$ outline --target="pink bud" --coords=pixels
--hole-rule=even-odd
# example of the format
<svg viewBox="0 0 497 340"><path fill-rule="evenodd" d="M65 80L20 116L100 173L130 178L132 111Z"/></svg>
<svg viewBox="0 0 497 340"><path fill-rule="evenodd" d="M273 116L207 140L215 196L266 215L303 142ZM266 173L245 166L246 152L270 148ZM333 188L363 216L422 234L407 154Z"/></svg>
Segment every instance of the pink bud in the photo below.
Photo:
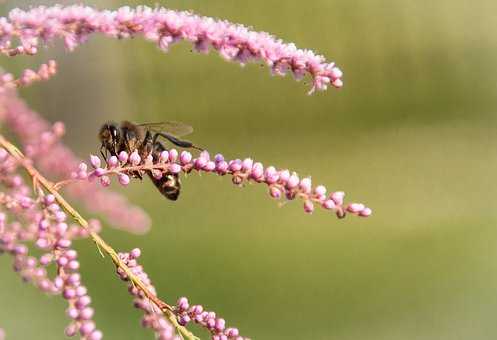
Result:
<svg viewBox="0 0 497 340"><path fill-rule="evenodd" d="M135 151L133 151L129 157L129 160L132 165L135 166L139 165L141 161L141 158L138 153L136 149Z"/></svg>
<svg viewBox="0 0 497 340"><path fill-rule="evenodd" d="M204 169L204 170L210 172L215 170L216 166L215 162L211 161L209 161L205 164Z"/></svg>
<svg viewBox="0 0 497 340"><path fill-rule="evenodd" d="M225 161L220 161L216 163L216 171L220 174L226 174L228 170L229 166L227 162Z"/></svg>
<svg viewBox="0 0 497 340"><path fill-rule="evenodd" d="M357 203L352 203L347 206L347 211L351 212L352 213L358 213L366 208L365 207L363 204Z"/></svg>
<svg viewBox="0 0 497 340"><path fill-rule="evenodd" d="M104 175L107 171L105 169L101 168L96 168L93 172L94 175L98 177L100 177Z"/></svg>
<svg viewBox="0 0 497 340"><path fill-rule="evenodd" d="M169 161L171 162L175 162L178 158L178 151L176 149L173 149L169 150Z"/></svg>
<svg viewBox="0 0 497 340"><path fill-rule="evenodd" d="M190 152L186 151L182 151L180 157L180 162L183 166L184 165L191 162L192 158L192 154Z"/></svg>
<svg viewBox="0 0 497 340"><path fill-rule="evenodd" d="M333 79L334 80L341 78L343 76L343 72L337 67L335 67L331 70L331 74L330 75Z"/></svg>
<svg viewBox="0 0 497 340"><path fill-rule="evenodd" d="M136 259L140 257L141 255L141 250L138 248L133 248L135 249L131 250L130 255L131 258Z"/></svg>
<svg viewBox="0 0 497 340"><path fill-rule="evenodd" d="M128 153L125 151L121 151L118 156L120 162L124 163L124 164L128 162L129 157Z"/></svg>
<svg viewBox="0 0 497 340"><path fill-rule="evenodd" d="M298 186L299 182L299 178L297 174L295 173L293 173L289 178L287 183L287 187L290 189L296 188Z"/></svg>
<svg viewBox="0 0 497 340"><path fill-rule="evenodd" d="M112 156L108 159L107 163L108 161L108 166L111 168L113 168L119 165L119 161L117 157L116 156Z"/></svg>
<svg viewBox="0 0 497 340"><path fill-rule="evenodd" d="M229 162L229 170L233 171L231 172L236 172L241 170L242 168L242 164L241 160L237 159Z"/></svg>
<svg viewBox="0 0 497 340"><path fill-rule="evenodd" d="M343 87L343 81L340 79L335 79L332 83L333 86L337 88L339 88Z"/></svg>
<svg viewBox="0 0 497 340"><path fill-rule="evenodd" d="M177 308L181 311L186 311L189 307L188 299L185 297L180 297L177 302Z"/></svg>
<svg viewBox="0 0 497 340"><path fill-rule="evenodd" d="M173 174L177 174L181 172L181 166L179 164L175 163L174 163L169 166L169 171Z"/></svg>
<svg viewBox="0 0 497 340"><path fill-rule="evenodd" d="M310 178L303 178L300 182L299 186L303 193L309 194L311 192L312 188L312 183Z"/></svg>
<svg viewBox="0 0 497 340"><path fill-rule="evenodd" d="M326 191L327 191L326 187L322 185L320 185L316 187L314 191L317 196L324 196L326 195Z"/></svg>
<svg viewBox="0 0 497 340"><path fill-rule="evenodd" d="M335 202L331 199L329 199L323 202L323 207L326 209L330 210L334 209L336 205L335 206Z"/></svg>
<svg viewBox="0 0 497 340"><path fill-rule="evenodd" d="M103 333L99 330L94 330L88 337L87 335L87 340L101 340L103 337Z"/></svg>
<svg viewBox="0 0 497 340"><path fill-rule="evenodd" d="M372 214L372 210L371 209L366 207L367 208L364 208L361 212L360 210L359 216L364 217L368 217Z"/></svg>
<svg viewBox="0 0 497 340"><path fill-rule="evenodd" d="M216 320L216 324L215 327L218 332L222 332L225 328L225 320L221 318L220 318Z"/></svg>
<svg viewBox="0 0 497 340"><path fill-rule="evenodd" d="M270 186L270 196L276 199L282 198L281 197L282 194L280 189L276 187L272 186L271 188Z"/></svg>
<svg viewBox="0 0 497 340"><path fill-rule="evenodd" d="M331 194L331 198L336 204L337 205L343 205L343 199L346 193L339 191Z"/></svg>
<svg viewBox="0 0 497 340"><path fill-rule="evenodd" d="M312 213L314 210L314 205L312 201L308 200L307 199L304 203L304 211L307 213Z"/></svg>
<svg viewBox="0 0 497 340"><path fill-rule="evenodd" d="M281 170L279 174L279 179L284 185L289 180L290 176L290 172L287 170Z"/></svg>
<svg viewBox="0 0 497 340"><path fill-rule="evenodd" d="M242 165L242 170L246 172L247 171L251 170L253 165L253 160L249 158L247 158L243 160Z"/></svg>
<svg viewBox="0 0 497 340"><path fill-rule="evenodd" d="M100 181L102 186L106 187L110 185L111 181L109 177L107 176L102 176L101 178L100 176Z"/></svg>
<svg viewBox="0 0 497 340"><path fill-rule="evenodd" d="M130 177L127 175L123 173L120 173L118 176L119 183L124 186L127 186L130 182Z"/></svg>
<svg viewBox="0 0 497 340"><path fill-rule="evenodd" d="M101 162L100 158L94 155L90 155L90 162L94 168L99 168L101 166Z"/></svg>

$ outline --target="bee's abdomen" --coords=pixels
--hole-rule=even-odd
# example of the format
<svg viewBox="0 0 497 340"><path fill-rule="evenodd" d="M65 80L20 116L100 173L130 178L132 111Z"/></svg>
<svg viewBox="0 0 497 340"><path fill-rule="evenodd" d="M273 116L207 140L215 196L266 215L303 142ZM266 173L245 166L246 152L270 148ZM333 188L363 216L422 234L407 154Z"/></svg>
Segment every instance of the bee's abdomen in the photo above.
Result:
<svg viewBox="0 0 497 340"><path fill-rule="evenodd" d="M181 185L180 180L177 174L165 174L159 179L154 178L152 174L148 173L149 176L154 184L158 189L161 193L163 195L167 198L174 201L178 199L180 193Z"/></svg>

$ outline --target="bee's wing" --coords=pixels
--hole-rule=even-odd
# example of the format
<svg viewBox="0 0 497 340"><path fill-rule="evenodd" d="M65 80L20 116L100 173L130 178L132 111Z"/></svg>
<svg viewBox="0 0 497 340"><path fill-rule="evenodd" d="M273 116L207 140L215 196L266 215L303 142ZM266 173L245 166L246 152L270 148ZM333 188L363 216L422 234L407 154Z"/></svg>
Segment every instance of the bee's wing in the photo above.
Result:
<svg viewBox="0 0 497 340"><path fill-rule="evenodd" d="M136 124L137 125L155 132L165 132L170 134L176 137L181 137L193 133L193 128L186 124L180 122L172 121L165 121L163 122Z"/></svg>

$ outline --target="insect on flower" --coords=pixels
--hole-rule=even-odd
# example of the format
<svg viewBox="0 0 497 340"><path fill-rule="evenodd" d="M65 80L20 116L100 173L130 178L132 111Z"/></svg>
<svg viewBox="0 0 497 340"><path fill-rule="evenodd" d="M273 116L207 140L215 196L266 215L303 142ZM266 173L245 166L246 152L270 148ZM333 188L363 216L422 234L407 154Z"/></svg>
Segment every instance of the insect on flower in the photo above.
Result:
<svg viewBox="0 0 497 340"><path fill-rule="evenodd" d="M141 159L145 159L150 155L152 155L154 162L159 160L162 152L167 150L158 138L164 138L173 144L183 148L193 148L199 150L204 150L188 141L182 140L179 138L193 132L193 127L179 122L169 121L154 123L150 123L136 124L128 121L124 121L119 125L113 122L106 122L100 129L98 136L101 142L100 153L106 159L109 154L118 157L121 152L124 151L130 154L136 150ZM158 190L167 198L171 200L177 200L180 193L181 183L178 174L166 173L156 177L151 171L147 171L147 173ZM142 174L138 171L133 171L132 176L142 179Z"/></svg>

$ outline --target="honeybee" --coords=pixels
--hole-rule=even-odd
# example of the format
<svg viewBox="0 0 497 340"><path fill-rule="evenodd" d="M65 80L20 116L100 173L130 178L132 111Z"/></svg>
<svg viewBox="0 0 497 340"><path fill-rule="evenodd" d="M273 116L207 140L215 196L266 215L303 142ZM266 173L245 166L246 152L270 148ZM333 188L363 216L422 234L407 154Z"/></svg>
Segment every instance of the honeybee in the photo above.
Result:
<svg viewBox="0 0 497 340"><path fill-rule="evenodd" d="M103 158L107 159L109 155L118 156L121 151L125 151L129 154L136 150L143 160L149 155L153 156L154 162L158 160L162 151L167 150L162 143L158 139L162 137L173 144L183 148L191 148L202 150L202 149L188 141L182 140L178 138L194 132L191 126L178 122L169 121L157 123L152 123L136 124L128 121L124 121L119 125L113 122L106 122L100 129L98 136L101 143L100 152ZM165 173L160 179L155 178L149 170L147 174L158 189L166 198L175 201L180 194L181 184L178 174ZM132 173L132 175L141 179L143 178L139 172Z"/></svg>

